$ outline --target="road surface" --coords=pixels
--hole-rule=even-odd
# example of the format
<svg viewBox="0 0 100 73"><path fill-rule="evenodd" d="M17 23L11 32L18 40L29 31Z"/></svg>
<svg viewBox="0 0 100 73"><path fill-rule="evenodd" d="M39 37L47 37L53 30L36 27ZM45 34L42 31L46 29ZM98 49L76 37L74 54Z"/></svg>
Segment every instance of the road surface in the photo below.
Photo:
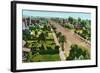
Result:
<svg viewBox="0 0 100 73"><path fill-rule="evenodd" d="M88 41L84 40L83 40L79 37L81 36L79 36L75 33L66 28L62 27L61 25L54 21L50 20L50 24L54 26L55 28L56 26L56 31L59 32L60 32L66 37L66 41L67 41L64 46L64 50L67 56L69 55L70 46L73 44L77 44L84 47L85 48L87 48L85 49L89 51L87 52L90 52L91 46L89 43L85 43Z"/></svg>

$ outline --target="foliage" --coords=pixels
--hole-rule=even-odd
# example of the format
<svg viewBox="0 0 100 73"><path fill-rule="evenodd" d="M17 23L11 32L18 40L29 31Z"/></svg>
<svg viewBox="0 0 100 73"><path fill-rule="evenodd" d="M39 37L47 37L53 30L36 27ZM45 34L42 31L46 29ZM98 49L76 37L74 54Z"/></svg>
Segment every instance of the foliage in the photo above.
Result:
<svg viewBox="0 0 100 73"><path fill-rule="evenodd" d="M64 35L63 35L59 37L59 42L62 43L66 42L66 39Z"/></svg>
<svg viewBox="0 0 100 73"><path fill-rule="evenodd" d="M68 20L72 25L74 19L72 18L74 17L69 17Z"/></svg>
<svg viewBox="0 0 100 73"><path fill-rule="evenodd" d="M27 62L32 62L32 52L29 52L27 55Z"/></svg>
<svg viewBox="0 0 100 73"><path fill-rule="evenodd" d="M23 30L23 40L27 40L31 39L30 31L26 29L27 30Z"/></svg>
<svg viewBox="0 0 100 73"><path fill-rule="evenodd" d="M53 55L45 54L43 55L37 54L33 57L33 61L35 62L39 62L50 61L59 61L60 59L59 54L51 54Z"/></svg>
<svg viewBox="0 0 100 73"><path fill-rule="evenodd" d="M39 39L41 41L45 41L46 40L45 33L42 32L39 36L38 40Z"/></svg>
<svg viewBox="0 0 100 73"><path fill-rule="evenodd" d="M26 55L27 62L31 62L36 61L34 62L44 61L59 60L58 58L59 56L59 46L58 46L55 44L53 36L50 35L52 34L51 27L52 27L54 31L55 32L61 46L63 51L64 51L64 44L66 41L66 37L64 35L63 36L61 32L57 32L56 30L57 28L53 25L52 24L50 28L49 24L48 26L49 20L45 18L38 18L40 21L37 23L36 23L29 25L29 29L23 30L23 40L27 41L26 42L25 46L24 47L32 49L30 50L32 51L26 54L27 56ZM80 18L76 19L72 17L70 17L66 19L60 18L50 18L54 21L60 24L65 28L67 29L67 27L70 31L71 29L76 31L74 32L76 33L85 39L90 40L92 39L90 39L91 35L91 20L87 20L83 19ZM76 60L85 59L89 59L90 57L89 52L88 54L87 50L83 50L84 48L77 45L71 45L71 48L69 56L65 59L68 60ZM77 32L80 31L76 29L75 26L76 25L78 24L82 25L82 28L80 30L83 32ZM35 35L32 35L33 34ZM55 55L57 56L54 56Z"/></svg>
<svg viewBox="0 0 100 73"><path fill-rule="evenodd" d="M58 39L62 34L61 33L61 32L57 32L56 34Z"/></svg>
<svg viewBox="0 0 100 73"><path fill-rule="evenodd" d="M85 48L77 46L79 45L74 44L75 45L71 45L71 48L69 56L65 59L68 60L76 60L74 59L78 60L85 59L83 60L87 59L91 59L90 58L89 54L87 50L85 50Z"/></svg>
<svg viewBox="0 0 100 73"><path fill-rule="evenodd" d="M64 44L66 41L66 37L63 35L59 37L59 42L61 45L63 52L64 50Z"/></svg>
<svg viewBox="0 0 100 73"><path fill-rule="evenodd" d="M80 36L87 40L91 41L91 20L78 18L79 19L72 18L74 17L69 16L68 19L65 19L69 21L65 22L67 23L61 24L64 28L73 29L74 29L75 33L79 34ZM83 33L77 32L77 30L81 30L82 32ZM76 25L80 25L81 26L76 26Z"/></svg>
<svg viewBox="0 0 100 73"><path fill-rule="evenodd" d="M65 26L63 27L70 29L74 29L74 25L72 24L65 24Z"/></svg>

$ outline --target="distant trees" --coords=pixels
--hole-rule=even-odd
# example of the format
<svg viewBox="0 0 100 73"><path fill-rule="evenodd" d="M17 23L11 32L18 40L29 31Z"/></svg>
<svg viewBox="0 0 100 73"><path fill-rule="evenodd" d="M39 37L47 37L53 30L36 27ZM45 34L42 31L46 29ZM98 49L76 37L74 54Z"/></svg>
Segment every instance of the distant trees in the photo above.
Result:
<svg viewBox="0 0 100 73"><path fill-rule="evenodd" d="M74 20L73 18L74 17L69 17L68 20L72 25Z"/></svg>
<svg viewBox="0 0 100 73"><path fill-rule="evenodd" d="M85 39L89 41L91 41L91 20L78 18L76 19L70 16L69 16L67 20L66 18L67 22L62 25L63 24L61 24L64 28L68 28L69 29L74 30L75 34L76 33Z"/></svg>
<svg viewBox="0 0 100 73"><path fill-rule="evenodd" d="M67 25L66 23L64 27L70 29L74 29L74 25L69 23Z"/></svg>
<svg viewBox="0 0 100 73"><path fill-rule="evenodd" d="M87 21L85 20L81 20L80 24L82 24L86 29Z"/></svg>
<svg viewBox="0 0 100 73"><path fill-rule="evenodd" d="M81 24L81 18L78 18L78 24Z"/></svg>
<svg viewBox="0 0 100 73"><path fill-rule="evenodd" d="M65 59L68 60L79 60L86 59L90 59L90 56L88 52L85 48L79 47L78 45L74 44L70 46L72 47L71 48L69 56Z"/></svg>

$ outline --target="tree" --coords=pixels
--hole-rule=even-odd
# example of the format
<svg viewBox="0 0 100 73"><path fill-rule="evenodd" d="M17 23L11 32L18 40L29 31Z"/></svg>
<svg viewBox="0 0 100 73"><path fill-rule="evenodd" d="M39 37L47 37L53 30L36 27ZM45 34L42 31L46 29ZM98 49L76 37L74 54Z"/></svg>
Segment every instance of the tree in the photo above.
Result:
<svg viewBox="0 0 100 73"><path fill-rule="evenodd" d="M71 17L70 18L69 16L68 21L72 24L74 19Z"/></svg>
<svg viewBox="0 0 100 73"><path fill-rule="evenodd" d="M88 51L87 53L87 49L86 51L85 48L79 46L75 44L71 45L71 48L69 56L65 59L68 60L78 60L89 59L90 57ZM84 49L84 50L83 50L83 49Z"/></svg>
<svg viewBox="0 0 100 73"><path fill-rule="evenodd" d="M64 35L63 35L59 37L59 41L61 45L63 52L64 50L64 44L66 41L66 39Z"/></svg>
<svg viewBox="0 0 100 73"><path fill-rule="evenodd" d="M33 27L35 26L29 26L29 30L31 30L31 31L36 29Z"/></svg>
<svg viewBox="0 0 100 73"><path fill-rule="evenodd" d="M51 31L51 29L49 25L48 27L48 31Z"/></svg>
<svg viewBox="0 0 100 73"><path fill-rule="evenodd" d="M56 31L56 27L52 25L52 27L54 30L55 31Z"/></svg>
<svg viewBox="0 0 100 73"><path fill-rule="evenodd" d="M77 19L73 19L73 24L72 22L73 25L77 24L78 20L77 22Z"/></svg>
<svg viewBox="0 0 100 73"><path fill-rule="evenodd" d="M31 39L30 31L27 29L25 30L23 30L23 40L27 40Z"/></svg>
<svg viewBox="0 0 100 73"><path fill-rule="evenodd" d="M59 46L55 46L55 50L59 50L60 47Z"/></svg>
<svg viewBox="0 0 100 73"><path fill-rule="evenodd" d="M35 30L35 36L37 36L38 32L39 31Z"/></svg>
<svg viewBox="0 0 100 73"><path fill-rule="evenodd" d="M85 28L82 32L83 37L84 39L88 39L89 35L88 37L88 30L86 29Z"/></svg>
<svg viewBox="0 0 100 73"><path fill-rule="evenodd" d="M45 35L46 37L45 33L42 32L39 36L39 40L42 45L46 48L44 45L44 44L46 40L46 39Z"/></svg>
<svg viewBox="0 0 100 73"><path fill-rule="evenodd" d="M56 34L57 36L58 39L61 35L61 32L59 32Z"/></svg>
<svg viewBox="0 0 100 73"><path fill-rule="evenodd" d="M33 59L32 55L32 52L29 52L27 55L27 62L32 62L32 57Z"/></svg>
<svg viewBox="0 0 100 73"><path fill-rule="evenodd" d="M37 49L36 48L38 47L32 47L31 50L32 51L32 55L35 55L33 54L37 53Z"/></svg>
<svg viewBox="0 0 100 73"><path fill-rule="evenodd" d="M45 38L48 37L48 31L43 33L45 34Z"/></svg>
<svg viewBox="0 0 100 73"><path fill-rule="evenodd" d="M46 40L45 35L43 32L39 35L39 40L41 41L45 41Z"/></svg>
<svg viewBox="0 0 100 73"><path fill-rule="evenodd" d="M81 23L79 24L82 24L86 29L86 26L87 22L85 20L81 20Z"/></svg>
<svg viewBox="0 0 100 73"><path fill-rule="evenodd" d="M45 24L43 29L44 31L48 30L48 26L46 25Z"/></svg>
<svg viewBox="0 0 100 73"><path fill-rule="evenodd" d="M65 28L72 29L74 29L74 25L69 23L67 24L65 24Z"/></svg>
<svg viewBox="0 0 100 73"><path fill-rule="evenodd" d="M82 23L81 22L81 18L78 18L78 24Z"/></svg>

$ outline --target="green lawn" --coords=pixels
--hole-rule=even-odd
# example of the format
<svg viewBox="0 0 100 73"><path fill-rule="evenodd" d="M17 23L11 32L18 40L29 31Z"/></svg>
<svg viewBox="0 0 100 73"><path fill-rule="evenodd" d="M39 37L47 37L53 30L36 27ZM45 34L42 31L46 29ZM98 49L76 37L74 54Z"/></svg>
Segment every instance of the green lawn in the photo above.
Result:
<svg viewBox="0 0 100 73"><path fill-rule="evenodd" d="M44 61L60 61L60 59L59 54L49 55L50 54L42 55L38 54L34 56L33 57L33 61L37 62Z"/></svg>

